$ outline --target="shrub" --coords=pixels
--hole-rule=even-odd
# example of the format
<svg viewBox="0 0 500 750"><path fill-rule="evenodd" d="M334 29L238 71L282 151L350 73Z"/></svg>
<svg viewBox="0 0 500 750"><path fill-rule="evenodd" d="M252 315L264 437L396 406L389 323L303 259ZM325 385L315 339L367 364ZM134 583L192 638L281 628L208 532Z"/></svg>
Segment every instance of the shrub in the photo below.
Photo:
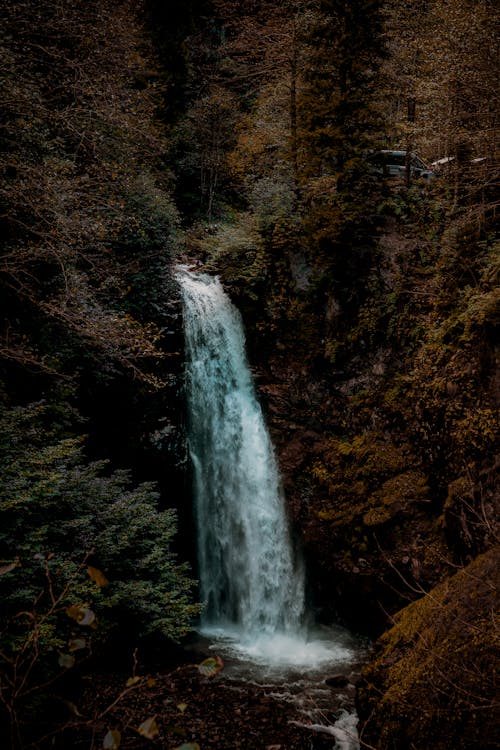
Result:
<svg viewBox="0 0 500 750"><path fill-rule="evenodd" d="M157 632L176 641L190 629L190 620L199 610L190 600L191 582L185 566L177 563L170 546L176 530L175 511L158 509L158 495L153 485L146 483L133 488L125 471L110 472L105 462L86 463L82 450L83 438L62 436L47 405L34 404L27 407L0 408L0 580L2 649L0 655L1 702L8 709L12 725L16 724L19 708L32 698L39 702L45 695L44 689L98 645L101 649L116 632L138 637Z"/></svg>

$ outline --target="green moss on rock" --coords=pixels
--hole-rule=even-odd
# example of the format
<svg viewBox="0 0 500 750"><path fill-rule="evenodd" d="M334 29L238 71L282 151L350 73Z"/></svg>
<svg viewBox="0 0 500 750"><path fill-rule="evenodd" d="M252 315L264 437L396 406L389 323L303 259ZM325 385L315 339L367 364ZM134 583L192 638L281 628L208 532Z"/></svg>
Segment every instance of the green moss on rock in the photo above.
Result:
<svg viewBox="0 0 500 750"><path fill-rule="evenodd" d="M492 549L396 615L393 628L383 635L376 644L371 662L365 670L358 692L358 708L362 722L362 739L379 750L400 750L407 747L416 750L454 750L497 747L498 729L494 719L496 694L495 673L499 643L494 614L499 574L499 549Z"/></svg>

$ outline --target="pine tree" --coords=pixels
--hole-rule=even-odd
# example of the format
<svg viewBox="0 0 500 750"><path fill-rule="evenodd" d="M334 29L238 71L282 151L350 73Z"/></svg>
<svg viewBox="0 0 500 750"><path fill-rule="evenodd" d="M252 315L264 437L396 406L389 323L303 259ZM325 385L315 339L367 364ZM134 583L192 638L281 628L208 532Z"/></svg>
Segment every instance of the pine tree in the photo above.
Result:
<svg viewBox="0 0 500 750"><path fill-rule="evenodd" d="M344 307L358 304L363 278L371 267L375 233L373 219L379 188L369 174L363 156L383 129L376 107L378 72L384 53L381 1L377 0L319 0L306 35L309 52L304 72L304 82L299 102L299 127L301 147L301 188L304 207L303 232L311 241L311 253L323 278L327 294L333 292Z"/></svg>
<svg viewBox="0 0 500 750"><path fill-rule="evenodd" d="M366 148L379 125L373 102L378 70L384 54L382 34L381 0L320 0L315 16L308 33L309 55L304 74L305 84L300 103L300 113L303 149L308 177L334 172L343 173L350 160Z"/></svg>

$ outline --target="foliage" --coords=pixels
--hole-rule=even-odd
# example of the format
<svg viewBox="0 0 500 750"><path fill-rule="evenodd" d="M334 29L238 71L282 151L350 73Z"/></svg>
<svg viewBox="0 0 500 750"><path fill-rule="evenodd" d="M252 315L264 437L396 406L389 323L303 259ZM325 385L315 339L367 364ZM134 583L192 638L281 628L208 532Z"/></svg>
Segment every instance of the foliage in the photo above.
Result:
<svg viewBox="0 0 500 750"><path fill-rule="evenodd" d="M360 302L361 280L365 278L375 259L373 250L377 224L375 214L379 187L368 173L363 155L381 136L383 121L376 112L374 101L378 79L377 72L384 54L380 8L380 3L362 2L345 3L333 1L316 3L308 26L304 32L305 46L303 80L298 97L298 129L301 197L303 201L303 231L310 247L310 254L325 286L331 289L348 316Z"/></svg>
<svg viewBox="0 0 500 750"><path fill-rule="evenodd" d="M305 82L300 99L301 138L305 154L305 173L310 176L337 173L341 178L341 186L350 181L349 174L354 165L353 160L360 156L371 134L377 128L376 117L373 107L373 97L377 80L377 73L383 54L381 3L362 0L346 3L335 0L320 0L307 34L309 46L305 67Z"/></svg>
<svg viewBox="0 0 500 750"><path fill-rule="evenodd" d="M223 224L212 233L207 231L201 238L201 250L205 258L205 266L208 271L217 270L228 285L255 300L259 298L269 270L269 259L264 251L264 243L253 215L245 213L236 214L232 223Z"/></svg>
<svg viewBox="0 0 500 750"><path fill-rule="evenodd" d="M49 419L48 408L40 404L24 408L2 409L1 419L2 429L2 557L8 560L19 559L19 564L9 575L9 594L4 594L5 612L12 615L35 599L38 587L43 588L44 561L54 555L57 561L49 566L56 565L62 582L72 575L82 560L87 559L104 573L109 583L104 591L96 592L103 615L117 607L128 621L128 628L144 633L158 631L169 637L177 638L189 628L190 617L197 610L189 606L187 598L191 583L185 574L185 568L175 563L171 548L175 527L175 513L171 510L158 511L158 495L151 483L132 488L125 472L104 473L105 462L86 464L83 458L80 439L58 437L49 423L49 429L43 424Z"/></svg>
<svg viewBox="0 0 500 750"><path fill-rule="evenodd" d="M164 80L166 92L161 98L159 107L162 119L168 123L176 120L186 105L189 74L189 69L193 62L190 58L186 38L197 36L199 47L203 46L200 27L206 32L207 30L203 22L210 9L210 0L169 0L168 4L162 0L148 0L139 6L144 20L146 21L148 36L152 38L161 64L161 70L145 70L140 84L146 87L157 80L158 74Z"/></svg>
<svg viewBox="0 0 500 750"><path fill-rule="evenodd" d="M227 194L230 184L230 177L227 162L227 153L234 143L238 104L234 96L221 86L213 85L209 92L196 100L188 110L182 123L177 126L175 141L172 145L171 157L175 162L180 184L176 192L181 204L189 213L192 219L198 216L206 217L209 223L223 212L221 195Z"/></svg>
<svg viewBox="0 0 500 750"><path fill-rule="evenodd" d="M176 529L175 514L172 510L158 510L158 493L150 483L132 487L126 472L108 473L104 462L88 464L83 457L81 439L63 436L50 409L42 404L33 404L28 407L2 408L0 413L1 435L1 511L0 554L4 564L0 570L2 651L0 661L2 677L2 701L17 724L19 710L26 701L44 699L46 686L92 651L100 651L116 637L123 641L157 632L170 639L178 639L190 629L191 618L199 611L191 602L190 593L193 583L188 577L186 567L177 563L171 548Z"/></svg>
<svg viewBox="0 0 500 750"><path fill-rule="evenodd" d="M90 353L107 358L107 368L125 368L154 385L159 381L151 367L152 357L160 357L158 324L163 322L148 305L138 311L136 299L148 295L160 301L158 290L146 276L151 265L166 278L179 221L170 196L170 174L163 169L159 157L165 145L154 117L156 104L153 83L139 89L135 81L149 64L153 52L144 45L140 29L127 4L90 1L84 8L72 3L26 3L21 0L2 6L1 65L4 102L0 168L4 176L0 193L3 244L0 256L0 280L5 321L1 333L1 354L8 370L11 364L48 373L75 374L76 363Z"/></svg>
<svg viewBox="0 0 500 750"><path fill-rule="evenodd" d="M340 601L345 613L353 601L391 613L449 574L450 564L467 564L496 543L498 422L497 334L498 322L498 246L494 237L497 166L495 159L496 15L490 0L387 1L381 2L322 0L202 0L133 2L16 0L1 7L0 70L3 90L0 219L3 241L0 257L2 387L13 404L38 398L57 373L59 406L1 409L4 502L0 539L0 588L4 592L6 653L2 668L10 680L15 670L34 698L44 681L77 671L72 668L126 630L180 635L195 609L188 599L190 582L171 554L175 521L172 511L160 511L153 485L133 486L125 473L86 460L66 401L78 377L94 455L110 455L137 469L137 443L155 439L161 462L178 436L144 397L145 389L176 381L167 349L176 301L169 268L181 232L174 192L187 224L200 221L186 233L186 255L220 274L245 315L254 360L268 379L269 412L279 435L291 499L328 600ZM487 554L448 583L432 592L402 614L373 662L374 708L369 740L381 747L415 744L405 727L423 725L426 745L447 742L448 716L458 710L453 745L477 744L477 722L470 705L489 706L473 677L488 672L490 621L485 615L491 556ZM451 157L432 184L405 186L373 177L363 158L369 148L414 147L426 158ZM135 724L144 739L155 740L156 720L146 712ZM149 23L164 69L146 40L135 10ZM161 390L161 408L178 409L179 392ZM108 725L105 740L111 748L121 740ZM449 689L463 674L471 689ZM5 707L17 691L3 683ZM157 118L159 112L170 125L168 140ZM124 430L123 403L132 424ZM475 611L483 631L474 630Z"/></svg>
<svg viewBox="0 0 500 750"><path fill-rule="evenodd" d="M458 157L468 151L477 156L486 155L493 149L495 108L492 104L496 96L495 65L495 40L497 19L493 5L489 0L450 2L443 0L432 0L424 6L417 2L402 3L397 0L391 0L386 7L391 56L384 69L388 85L387 98L384 103L389 110L394 139L403 142L416 140L418 148L424 148L427 155L435 157ZM413 98L416 105L414 122L405 121L407 98ZM460 173L454 176L460 181Z"/></svg>
<svg viewBox="0 0 500 750"><path fill-rule="evenodd" d="M392 520L398 516L412 511L412 504L425 504L428 500L425 474L418 468L417 460L408 444L397 445L375 432L366 432L351 439L330 438L321 456L311 467L311 472L322 491L322 509L317 511L322 519L330 521L333 525L344 524L349 521L360 520L369 527Z"/></svg>

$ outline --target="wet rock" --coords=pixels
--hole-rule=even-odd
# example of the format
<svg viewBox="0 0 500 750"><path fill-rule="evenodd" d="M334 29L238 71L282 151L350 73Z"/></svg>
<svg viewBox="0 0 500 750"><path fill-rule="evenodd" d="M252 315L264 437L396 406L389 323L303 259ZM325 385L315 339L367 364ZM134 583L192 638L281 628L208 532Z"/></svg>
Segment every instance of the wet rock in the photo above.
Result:
<svg viewBox="0 0 500 750"><path fill-rule="evenodd" d="M342 688L346 687L349 683L349 678L342 674L338 674L332 676L325 679L325 684L331 687L338 688Z"/></svg>
<svg viewBox="0 0 500 750"><path fill-rule="evenodd" d="M185 664L166 674L155 674L137 684L130 693L123 692L123 681L117 676L101 676L95 679L80 699L79 707L89 715L97 714L103 706L108 706L106 717L122 734L120 750L138 750L137 735L131 727L140 725L145 717L154 715L159 728L159 735L155 746L167 750L189 742L198 743L202 750L312 750L333 750L335 742L333 735L318 735L313 726L304 721L304 711L300 701L296 703L263 693L263 688L257 684L217 676L211 680L204 679L193 664ZM77 735L71 737L69 747L84 750L88 747L86 733L91 733L92 727L86 724L74 728ZM165 700L165 694L173 686L176 692ZM333 723L336 719L334 714L328 719ZM147 687L153 681L155 685Z"/></svg>

